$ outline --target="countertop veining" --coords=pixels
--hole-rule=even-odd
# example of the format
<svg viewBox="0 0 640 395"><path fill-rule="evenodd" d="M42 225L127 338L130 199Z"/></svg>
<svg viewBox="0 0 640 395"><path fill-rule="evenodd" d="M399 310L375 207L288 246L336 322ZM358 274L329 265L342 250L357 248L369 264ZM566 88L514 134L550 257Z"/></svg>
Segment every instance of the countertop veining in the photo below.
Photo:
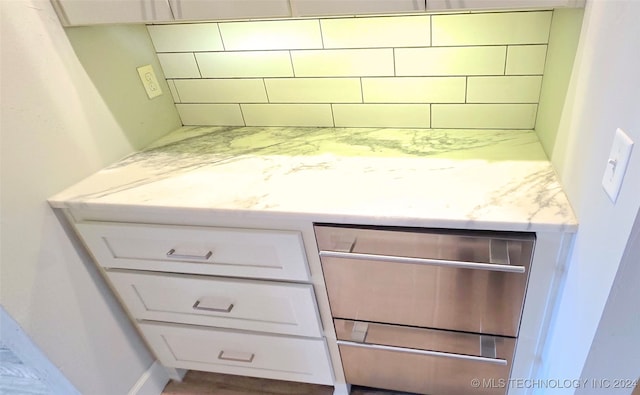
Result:
<svg viewBox="0 0 640 395"><path fill-rule="evenodd" d="M183 127L171 133L150 146L98 172L50 199L50 205L59 208L111 208L143 210L151 208L202 210L212 213L233 210L247 215L271 213L299 216L315 221L365 223L384 225L442 227L532 231L576 231L577 222L560 184L533 131L511 130L464 130L261 127Z"/></svg>

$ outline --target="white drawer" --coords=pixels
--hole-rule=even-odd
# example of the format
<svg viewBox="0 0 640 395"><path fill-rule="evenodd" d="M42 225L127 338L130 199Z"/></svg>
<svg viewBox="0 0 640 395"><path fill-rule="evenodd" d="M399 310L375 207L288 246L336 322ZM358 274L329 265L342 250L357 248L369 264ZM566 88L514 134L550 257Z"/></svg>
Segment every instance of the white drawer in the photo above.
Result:
<svg viewBox="0 0 640 395"><path fill-rule="evenodd" d="M109 270L107 275L134 317L138 319L192 324L316 337L322 337L312 285L250 280L232 279L217 277Z"/></svg>
<svg viewBox="0 0 640 395"><path fill-rule="evenodd" d="M75 225L100 265L104 267L227 276L294 280L307 281L309 277L304 248L300 232L289 231L225 228L98 222L82 222Z"/></svg>
<svg viewBox="0 0 640 395"><path fill-rule="evenodd" d="M333 385L332 372L324 340L261 334L254 333L167 324L140 322L139 327L156 355L163 365L171 367L223 373L329 385Z"/></svg>

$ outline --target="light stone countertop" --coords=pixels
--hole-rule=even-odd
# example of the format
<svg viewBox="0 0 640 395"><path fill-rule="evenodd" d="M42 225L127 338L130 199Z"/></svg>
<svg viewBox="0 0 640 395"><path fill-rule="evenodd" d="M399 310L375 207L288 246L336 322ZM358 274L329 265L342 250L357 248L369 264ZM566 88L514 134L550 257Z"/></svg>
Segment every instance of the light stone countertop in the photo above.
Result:
<svg viewBox="0 0 640 395"><path fill-rule="evenodd" d="M577 230L577 221L553 169L533 131L505 130L465 130L263 127L183 127L171 133L150 146L102 170L51 198L49 202L54 208L87 208L153 211L199 210L210 215L232 211L244 215L270 215L293 216L320 222L528 231L548 231L573 232Z"/></svg>

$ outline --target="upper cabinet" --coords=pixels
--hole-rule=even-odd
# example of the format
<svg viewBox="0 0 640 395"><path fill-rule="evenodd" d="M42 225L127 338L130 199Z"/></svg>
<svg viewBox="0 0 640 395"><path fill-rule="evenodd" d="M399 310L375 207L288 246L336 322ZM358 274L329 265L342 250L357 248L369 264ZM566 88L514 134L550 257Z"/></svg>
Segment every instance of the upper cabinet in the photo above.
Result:
<svg viewBox="0 0 640 395"><path fill-rule="evenodd" d="M474 10L485 9L483 10L496 9L541 8L542 7L546 8L565 7L584 7L585 0L426 0L426 7L427 11L465 10L465 9Z"/></svg>
<svg viewBox="0 0 640 395"><path fill-rule="evenodd" d="M586 0L51 0L59 15L63 25L70 26L115 23L142 23L188 21L205 21L292 17L357 15L408 13L430 11L534 8L575 7L583 7Z"/></svg>
<svg viewBox="0 0 640 395"><path fill-rule="evenodd" d="M425 11L425 0L344 0L338 1L316 0L290 0L292 13L295 16L315 16L338 15L373 14L405 13Z"/></svg>
<svg viewBox="0 0 640 395"><path fill-rule="evenodd" d="M289 0L51 0L64 26L70 26L115 23L142 23L155 22L223 20L236 19L267 18L287 17L291 16Z"/></svg>
<svg viewBox="0 0 640 395"><path fill-rule="evenodd" d="M67 26L100 24L115 23L141 23L157 21L169 21L173 20L173 16L168 0L126 0L122 1L108 0L51 0L53 5L57 12L63 25Z"/></svg>
<svg viewBox="0 0 640 395"><path fill-rule="evenodd" d="M285 17L291 16L289 0L169 0L175 20L210 20L233 19Z"/></svg>

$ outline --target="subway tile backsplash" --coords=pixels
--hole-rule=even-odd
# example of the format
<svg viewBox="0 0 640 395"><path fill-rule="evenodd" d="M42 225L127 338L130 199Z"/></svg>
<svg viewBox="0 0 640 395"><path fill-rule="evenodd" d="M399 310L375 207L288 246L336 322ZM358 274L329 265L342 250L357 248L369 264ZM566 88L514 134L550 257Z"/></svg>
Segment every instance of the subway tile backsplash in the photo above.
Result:
<svg viewBox="0 0 640 395"><path fill-rule="evenodd" d="M148 29L155 47L177 108L185 125L209 125L436 128L533 129L543 76L552 11L520 11L422 15L321 18L294 20L252 21L159 25L149 25Z"/></svg>

